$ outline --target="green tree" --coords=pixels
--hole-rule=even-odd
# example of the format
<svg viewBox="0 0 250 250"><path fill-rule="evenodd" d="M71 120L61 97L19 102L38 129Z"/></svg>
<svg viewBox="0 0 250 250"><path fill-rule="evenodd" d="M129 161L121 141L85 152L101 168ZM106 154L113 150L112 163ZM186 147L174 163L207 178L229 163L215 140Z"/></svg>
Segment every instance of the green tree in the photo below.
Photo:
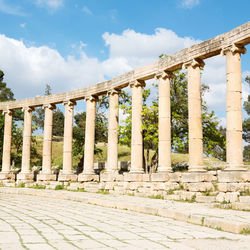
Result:
<svg viewBox="0 0 250 250"><path fill-rule="evenodd" d="M78 165L78 172L81 172L83 167L84 157L85 134L86 118L86 112L77 113L74 117L75 126L73 128L73 153L76 157L76 155L80 155L80 161ZM108 100L106 96L102 96L97 103L96 109L96 113L95 132L95 146L94 153L97 154L102 153L102 150L96 147L97 142L107 142L107 124L106 111L108 107Z"/></svg>
<svg viewBox="0 0 250 250"><path fill-rule="evenodd" d="M174 78L170 80L171 103L171 132L172 150L175 152L184 153L188 153L188 107L187 84L187 78L186 73L177 70L174 74ZM209 111L205 102L202 102L203 134L204 153L209 156L213 156L221 159L225 159L225 133L223 133L223 129L219 127L219 123L213 111ZM149 166L149 150L153 150L154 152L151 162L151 171L155 170L157 166L158 154L158 97L152 99L152 105L144 105L142 115L143 120L142 131L144 148L146 152L146 157L144 157L145 166ZM131 142L131 96L129 101L123 101L121 107L126 118L119 127L119 139L120 143L130 146ZM150 89L144 89L143 94L143 100L144 104L148 102L148 98L150 95ZM202 95L208 90L208 86L202 84ZM129 97L128 93L123 96ZM153 86L157 88L157 85Z"/></svg>
<svg viewBox="0 0 250 250"><path fill-rule="evenodd" d="M249 119L250 113L250 95L248 95L248 99L244 102L243 107L246 112L248 116L243 122L243 138L248 145L244 146L243 156L245 161L250 162L250 117ZM250 87L250 78L248 75L245 80L249 85Z"/></svg>
<svg viewBox="0 0 250 250"><path fill-rule="evenodd" d="M52 132L53 136L63 136L64 130L64 115L62 111L57 107L54 111L53 116L53 123ZM37 108L36 109L32 118L34 122L37 127L43 130L44 126L44 114L45 116L44 109L41 107ZM50 85L48 84L46 84L44 95L46 96L52 94Z"/></svg>

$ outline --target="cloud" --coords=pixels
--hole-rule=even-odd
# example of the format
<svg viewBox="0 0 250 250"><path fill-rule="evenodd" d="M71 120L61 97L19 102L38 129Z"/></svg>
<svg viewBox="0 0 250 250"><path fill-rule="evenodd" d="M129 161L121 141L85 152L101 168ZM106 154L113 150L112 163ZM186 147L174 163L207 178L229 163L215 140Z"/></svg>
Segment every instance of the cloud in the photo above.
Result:
<svg viewBox="0 0 250 250"><path fill-rule="evenodd" d="M26 27L26 23L21 23L20 26L21 28L25 28Z"/></svg>
<svg viewBox="0 0 250 250"><path fill-rule="evenodd" d="M93 14L91 10L86 6L83 6L82 10L85 14L92 15Z"/></svg>
<svg viewBox="0 0 250 250"><path fill-rule="evenodd" d="M56 10L58 8L63 6L64 0L36 0L35 3L36 5L40 7L44 7L48 8L52 10Z"/></svg>
<svg viewBox="0 0 250 250"><path fill-rule="evenodd" d="M190 9L200 4L200 0L182 0L180 5L182 8L186 8Z"/></svg>
<svg viewBox="0 0 250 250"><path fill-rule="evenodd" d="M109 51L109 55L107 59L101 61L97 58L88 56L85 51L87 45L81 41L71 46L73 51L70 55L63 57L54 47L42 46L38 47L31 43L28 45L22 41L9 38L4 35L0 35L0 69L4 71L5 75L5 80L14 92L17 99L31 97L44 94L44 89L46 84L50 84L52 88L53 93L57 93L81 88L115 77L138 67L152 62L158 60L158 56L163 53L170 55L182 49L201 41L188 37L180 37L173 31L162 28L158 28L151 34L145 34L136 32L133 30L125 30L121 34L107 33L103 34L104 43ZM204 98L207 102L210 108L215 110L217 115L223 120L225 116L226 86L226 80L225 57L217 56L212 58L205 60L206 65L202 74L202 81L210 86L210 91L206 93ZM243 83L243 99L245 99L250 89ZM153 95L157 95L157 89L152 89ZM246 71L243 76L247 74Z"/></svg>
<svg viewBox="0 0 250 250"><path fill-rule="evenodd" d="M2 12L6 14L14 15L19 16L26 16L26 13L22 11L22 9L18 6L11 5L4 0L0 0L0 12Z"/></svg>

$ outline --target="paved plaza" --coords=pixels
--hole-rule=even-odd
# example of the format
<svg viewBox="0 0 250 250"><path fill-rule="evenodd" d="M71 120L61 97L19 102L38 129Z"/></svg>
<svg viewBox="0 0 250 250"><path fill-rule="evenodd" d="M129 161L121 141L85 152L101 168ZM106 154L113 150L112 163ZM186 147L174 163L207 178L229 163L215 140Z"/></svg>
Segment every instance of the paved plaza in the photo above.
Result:
<svg viewBox="0 0 250 250"><path fill-rule="evenodd" d="M51 198L24 195L4 194L0 193L0 249L110 249L163 249L167 248L174 249L250 249L250 237L244 235L234 234L177 221L171 219L124 210L109 208L87 204L80 202Z"/></svg>

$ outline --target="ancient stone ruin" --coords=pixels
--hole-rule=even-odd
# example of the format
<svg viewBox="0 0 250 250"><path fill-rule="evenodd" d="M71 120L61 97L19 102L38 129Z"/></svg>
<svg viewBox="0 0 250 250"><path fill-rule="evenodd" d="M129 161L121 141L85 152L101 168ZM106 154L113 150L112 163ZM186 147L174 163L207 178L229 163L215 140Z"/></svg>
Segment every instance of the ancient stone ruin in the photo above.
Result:
<svg viewBox="0 0 250 250"><path fill-rule="evenodd" d="M13 182L14 176L11 172L11 147L12 115L14 109L22 109L24 113L23 147L21 172L17 174L16 179L17 184L23 182L27 185L32 185L35 176L30 169L30 156L32 113L35 107L42 106L45 111L42 171L37 175L36 182L50 187L67 183L69 189L85 188L102 189L112 192L127 193L142 195L159 195L176 199L189 199L194 198L198 201L227 201L234 202L239 208L245 200L239 195L245 192L249 192L250 186L250 172L247 167L243 165L242 142L242 106L241 102L242 96L241 55L246 53L245 45L250 44L250 21L228 32L182 50L170 56L107 81L99 83L89 87L63 93L8 102L0 103L0 109L5 115L4 140L1 179L4 185ZM203 150L201 100L201 78L200 69L205 65L203 60L220 54L226 57L226 115L227 119L226 132L227 166L224 171L206 171L203 162ZM170 106L170 81L173 71L184 68L188 73L188 102L189 124L189 168L188 173L172 172L171 163L171 135ZM142 140L141 126L142 122L141 112L142 108L142 92L146 80L157 78L159 85L159 152L158 173L145 174L143 169ZM132 89L132 126L131 165L130 172L118 175L118 101L120 89L128 86ZM107 94L109 98L108 158L105 168L105 172L100 175L94 173L94 141L96 104L99 95ZM86 100L87 107L86 114L85 148L84 171L77 176L72 169L72 136L74 109L77 100ZM53 111L60 102L65 106L64 140L63 157L63 167L57 179L51 168L52 144L52 131ZM204 196L204 192L210 192L211 196Z"/></svg>

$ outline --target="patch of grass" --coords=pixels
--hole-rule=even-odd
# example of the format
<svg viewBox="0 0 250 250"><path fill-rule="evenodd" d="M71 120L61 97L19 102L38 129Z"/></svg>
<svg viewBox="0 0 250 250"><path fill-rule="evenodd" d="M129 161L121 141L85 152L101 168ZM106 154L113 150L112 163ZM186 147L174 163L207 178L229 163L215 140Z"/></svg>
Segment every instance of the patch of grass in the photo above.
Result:
<svg viewBox="0 0 250 250"><path fill-rule="evenodd" d="M222 229L223 228L219 227L214 228L219 231L222 231Z"/></svg>
<svg viewBox="0 0 250 250"><path fill-rule="evenodd" d="M205 196L210 196L210 194L212 191L212 189L207 189L209 190L205 189L207 190L202 194Z"/></svg>
<svg viewBox="0 0 250 250"><path fill-rule="evenodd" d="M25 187L25 183L21 183L15 186L18 188L24 188Z"/></svg>
<svg viewBox="0 0 250 250"><path fill-rule="evenodd" d="M166 191L166 194L169 195L173 195L175 190L173 189L168 189L170 190Z"/></svg>
<svg viewBox="0 0 250 250"><path fill-rule="evenodd" d="M100 189L97 193L106 195L111 193L108 192L110 191L103 190L105 189Z"/></svg>
<svg viewBox="0 0 250 250"><path fill-rule="evenodd" d="M64 186L62 185L57 185L55 188L55 190L63 190L64 188Z"/></svg>
<svg viewBox="0 0 250 250"><path fill-rule="evenodd" d="M88 192L83 188L79 188L78 191L79 192Z"/></svg>
<svg viewBox="0 0 250 250"><path fill-rule="evenodd" d="M246 227L248 228L243 228L240 233L240 234L249 235L250 233L250 227Z"/></svg>
<svg viewBox="0 0 250 250"><path fill-rule="evenodd" d="M229 201L225 201L225 200L221 202L222 205L227 204L231 204L231 202Z"/></svg>
<svg viewBox="0 0 250 250"><path fill-rule="evenodd" d="M203 226L204 224L205 216L204 218L203 216L201 220L202 224Z"/></svg>
<svg viewBox="0 0 250 250"><path fill-rule="evenodd" d="M244 191L240 191L240 196L250 196L250 190L248 189Z"/></svg>
<svg viewBox="0 0 250 250"><path fill-rule="evenodd" d="M39 189L45 189L47 187L45 186L36 184L36 185L30 188Z"/></svg>
<svg viewBox="0 0 250 250"><path fill-rule="evenodd" d="M163 199L165 198L161 195L152 195L147 197L150 197L148 198L155 199Z"/></svg>
<svg viewBox="0 0 250 250"><path fill-rule="evenodd" d="M135 194L133 193L128 193L125 195L131 196L135 196Z"/></svg>

